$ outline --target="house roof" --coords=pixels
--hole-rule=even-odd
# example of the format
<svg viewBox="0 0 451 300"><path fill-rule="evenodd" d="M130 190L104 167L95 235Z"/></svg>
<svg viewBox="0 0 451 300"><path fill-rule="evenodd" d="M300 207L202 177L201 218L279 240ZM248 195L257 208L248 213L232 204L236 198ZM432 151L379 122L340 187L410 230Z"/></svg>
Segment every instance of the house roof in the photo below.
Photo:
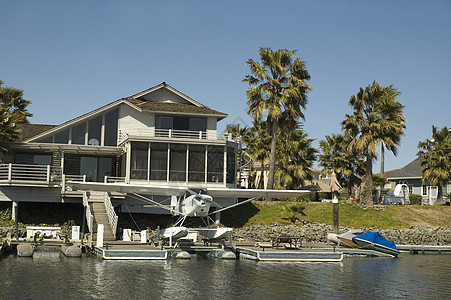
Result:
<svg viewBox="0 0 451 300"><path fill-rule="evenodd" d="M388 178L386 179L390 179L394 180L397 179L418 178L422 178L422 169L420 165L420 159L416 159L410 163L396 172Z"/></svg>
<svg viewBox="0 0 451 300"><path fill-rule="evenodd" d="M131 96L114 101L95 110L91 111L71 120L59 125L51 125L25 124L22 130L20 141L27 142L34 138L39 138L60 130L65 127L79 122L97 115L102 112L113 108L121 104L129 105L134 108L141 111L151 111L155 113L166 113L192 115L209 116L214 116L221 120L228 116L227 114L214 110L194 100L163 82L163 83ZM157 93L163 91L170 94L175 94L175 96L180 102L169 101L166 99L151 100L147 99L155 92Z"/></svg>
<svg viewBox="0 0 451 300"><path fill-rule="evenodd" d="M211 109L205 106L198 106L187 104L178 103L162 102L154 102L132 98L123 99L138 107L144 110L149 111L155 112L174 113L195 114L212 115L216 115L220 120L228 116L227 114Z"/></svg>
<svg viewBox="0 0 451 300"><path fill-rule="evenodd" d="M16 128L20 130L20 134L18 139L14 141L16 142L20 142L33 137L37 135L47 131L57 126L55 125L34 124L26 123L18 123L20 124L16 124Z"/></svg>
<svg viewBox="0 0 451 300"><path fill-rule="evenodd" d="M396 173L400 170L402 169L395 169L393 170L385 171L384 174L384 178L387 179L392 177L392 175ZM381 173L376 173L378 174L374 174L380 176L381 176Z"/></svg>

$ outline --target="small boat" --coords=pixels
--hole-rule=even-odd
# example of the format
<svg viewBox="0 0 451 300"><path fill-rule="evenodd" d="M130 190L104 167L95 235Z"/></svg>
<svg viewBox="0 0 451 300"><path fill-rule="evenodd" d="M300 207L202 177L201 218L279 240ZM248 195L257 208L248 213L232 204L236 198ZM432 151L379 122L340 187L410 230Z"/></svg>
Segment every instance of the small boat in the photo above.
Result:
<svg viewBox="0 0 451 300"><path fill-rule="evenodd" d="M376 232L369 231L367 232L352 238L352 241L364 249L368 249L377 251L391 255L396 257L400 253L395 244L395 243L384 238L383 236Z"/></svg>
<svg viewBox="0 0 451 300"><path fill-rule="evenodd" d="M160 230L159 234L165 238L170 239L168 238L172 238L174 240L179 239L186 236L188 233L187 228L185 227L175 226L177 227L171 227Z"/></svg>
<svg viewBox="0 0 451 300"><path fill-rule="evenodd" d="M233 229L228 227L225 227L221 228L202 228L197 230L199 234L207 238L212 240L217 239L223 239L229 237L232 233Z"/></svg>
<svg viewBox="0 0 451 300"><path fill-rule="evenodd" d="M344 233L337 235L337 237L341 245L353 248L362 248L354 242L353 242L352 238L362 234L364 232L358 229L353 229Z"/></svg>

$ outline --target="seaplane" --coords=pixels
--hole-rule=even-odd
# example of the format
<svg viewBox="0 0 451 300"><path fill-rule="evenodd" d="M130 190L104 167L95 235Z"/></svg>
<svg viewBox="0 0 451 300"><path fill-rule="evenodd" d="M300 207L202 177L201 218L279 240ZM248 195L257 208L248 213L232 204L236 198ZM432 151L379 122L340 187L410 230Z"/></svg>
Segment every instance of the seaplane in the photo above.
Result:
<svg viewBox="0 0 451 300"><path fill-rule="evenodd" d="M171 227L160 230L160 236L164 239L168 239L170 244L174 241L181 239L187 236L190 231L197 231L202 236L211 241L224 240L232 235L232 228L226 227L219 227L211 217L213 214L242 205L251 201L263 198L293 198L309 192L308 190L286 190L264 189L219 188L195 188L181 185L177 186L163 185L165 186L118 183L84 182L74 181L66 182L73 190L114 192L125 193L129 196L142 201L153 207L158 207L168 211L174 216L178 216L177 220ZM188 228L184 226L187 217L201 217L207 228ZM213 199L216 198L240 198L245 200L223 207ZM166 205L143 195L158 195L171 197L171 205Z"/></svg>

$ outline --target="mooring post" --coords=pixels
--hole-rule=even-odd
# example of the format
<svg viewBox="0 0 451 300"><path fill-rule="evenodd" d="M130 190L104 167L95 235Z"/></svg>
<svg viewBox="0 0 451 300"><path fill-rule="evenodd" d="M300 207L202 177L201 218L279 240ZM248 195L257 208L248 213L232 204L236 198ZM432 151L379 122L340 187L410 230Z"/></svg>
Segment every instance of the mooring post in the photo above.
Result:
<svg viewBox="0 0 451 300"><path fill-rule="evenodd" d="M333 205L333 229L335 234L338 234L339 232L339 207L338 200L334 195L333 201L332 199Z"/></svg>
<svg viewBox="0 0 451 300"><path fill-rule="evenodd" d="M15 234L16 242L20 241L19 240L18 222L18 202L16 201L15 200L12 204L12 218L15 222Z"/></svg>

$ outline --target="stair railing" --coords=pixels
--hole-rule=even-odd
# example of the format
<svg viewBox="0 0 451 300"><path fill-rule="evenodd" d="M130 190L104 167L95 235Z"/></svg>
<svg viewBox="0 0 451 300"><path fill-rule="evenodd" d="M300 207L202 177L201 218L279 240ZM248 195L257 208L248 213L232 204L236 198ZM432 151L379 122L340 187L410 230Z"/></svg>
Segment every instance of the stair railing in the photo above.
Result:
<svg viewBox="0 0 451 300"><path fill-rule="evenodd" d="M110 193L105 193L104 203L105 203L106 212L108 217L109 223L111 227L114 238L116 238L116 233L118 221L118 217L115 212L114 209L114 208L111 202L111 198L109 194Z"/></svg>
<svg viewBox="0 0 451 300"><path fill-rule="evenodd" d="M94 217L91 211L89 204L88 197L88 193L87 191L83 191L83 204L86 209L85 211L86 213L85 215L89 232L93 233L94 221Z"/></svg>

